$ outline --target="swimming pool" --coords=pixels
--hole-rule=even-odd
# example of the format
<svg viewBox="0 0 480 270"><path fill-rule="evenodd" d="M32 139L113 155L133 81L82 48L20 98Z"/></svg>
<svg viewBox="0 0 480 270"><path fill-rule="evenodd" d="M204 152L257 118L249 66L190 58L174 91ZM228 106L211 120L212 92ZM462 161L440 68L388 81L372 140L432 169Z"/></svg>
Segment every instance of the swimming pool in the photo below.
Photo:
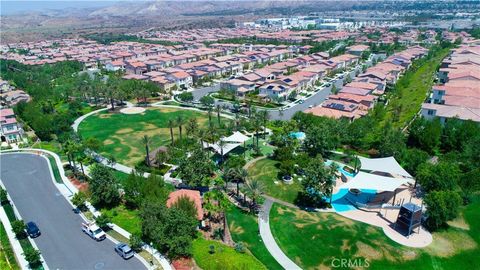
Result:
<svg viewBox="0 0 480 270"><path fill-rule="evenodd" d="M292 132L288 135L290 135L290 137L300 140L301 140L305 139L306 136L304 132Z"/></svg>
<svg viewBox="0 0 480 270"><path fill-rule="evenodd" d="M346 176L350 177L354 177L356 175L354 174L344 170L342 165L339 164L335 162L335 163L337 166L337 170ZM334 163L332 160L328 160L323 163L327 166L329 166L333 163Z"/></svg>
<svg viewBox="0 0 480 270"><path fill-rule="evenodd" d="M348 189L340 189L338 192L332 195L332 206L337 212L341 212L348 211L356 209L350 201L357 202L364 204L374 198L377 192L376 190L364 189L360 189L361 193L357 195L350 193ZM325 199L328 201L331 199L327 198Z"/></svg>

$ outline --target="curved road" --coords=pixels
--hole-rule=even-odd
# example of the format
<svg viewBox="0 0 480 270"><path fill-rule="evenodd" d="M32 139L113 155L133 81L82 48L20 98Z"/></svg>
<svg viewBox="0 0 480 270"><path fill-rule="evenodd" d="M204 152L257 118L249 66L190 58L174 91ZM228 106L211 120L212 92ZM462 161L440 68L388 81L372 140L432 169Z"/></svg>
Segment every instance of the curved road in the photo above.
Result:
<svg viewBox="0 0 480 270"><path fill-rule="evenodd" d="M1 179L24 222L35 221L43 234L34 240L41 252L47 265L51 269L145 269L144 265L137 259L124 260L114 252L114 243L107 239L100 242L94 241L81 231L81 224L83 220L79 215L74 213L70 204L55 186L51 177L49 166L45 158L33 154L11 153L0 155L1 173Z"/></svg>

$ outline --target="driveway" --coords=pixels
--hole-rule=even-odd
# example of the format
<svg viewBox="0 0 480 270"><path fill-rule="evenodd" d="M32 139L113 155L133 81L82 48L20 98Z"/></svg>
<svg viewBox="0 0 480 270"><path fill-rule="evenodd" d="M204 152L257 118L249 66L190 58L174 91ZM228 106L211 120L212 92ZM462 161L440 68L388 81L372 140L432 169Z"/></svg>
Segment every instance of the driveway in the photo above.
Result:
<svg viewBox="0 0 480 270"><path fill-rule="evenodd" d="M199 88L192 91L193 97L194 95L194 100L199 100L204 96L210 93L219 91L220 89L220 83L217 83L211 86Z"/></svg>
<svg viewBox="0 0 480 270"><path fill-rule="evenodd" d="M84 220L72 211L72 207L55 186L52 181L47 161L42 157L32 154L5 154L0 156L1 170L1 179L10 195L22 218L25 222L32 221L36 222L43 234L39 237L34 239L44 258L47 266L51 269L145 269L144 265L136 258L125 261L114 252L114 243L107 239L100 242L94 241L81 231L81 224Z"/></svg>

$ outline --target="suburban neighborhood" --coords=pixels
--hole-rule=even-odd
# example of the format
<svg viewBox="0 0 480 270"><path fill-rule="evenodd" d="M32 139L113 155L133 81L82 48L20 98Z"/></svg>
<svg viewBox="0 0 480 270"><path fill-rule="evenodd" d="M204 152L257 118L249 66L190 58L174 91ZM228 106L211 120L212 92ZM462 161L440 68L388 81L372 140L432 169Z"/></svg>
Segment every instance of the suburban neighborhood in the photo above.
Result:
<svg viewBox="0 0 480 270"><path fill-rule="evenodd" d="M350 1L298 2L276 1L111 1L107 2L41 1L30 6L2 2L2 39L0 47L0 269L360 269L477 269L480 243L480 148L480 6L474 2L426 1L411 2L369 1L354 3Z"/></svg>

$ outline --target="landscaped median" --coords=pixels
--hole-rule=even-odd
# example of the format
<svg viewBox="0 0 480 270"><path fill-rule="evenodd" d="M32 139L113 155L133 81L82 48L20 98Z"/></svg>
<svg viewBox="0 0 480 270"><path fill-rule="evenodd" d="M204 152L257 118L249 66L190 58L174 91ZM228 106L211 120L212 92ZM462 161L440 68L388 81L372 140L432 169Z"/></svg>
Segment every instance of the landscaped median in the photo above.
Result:
<svg viewBox="0 0 480 270"><path fill-rule="evenodd" d="M20 268L16 259L16 257L4 226L2 222L0 222L0 269L4 269L15 270L20 269Z"/></svg>
<svg viewBox="0 0 480 270"><path fill-rule="evenodd" d="M0 218L2 225L2 229L0 239L2 239L2 248L4 244L3 240L7 238L7 242L11 243L18 262L21 268L42 269L46 269L44 261L34 243L25 232L24 228L19 225L24 224L6 192L5 193L5 188L0 181L0 193L2 193L0 214ZM10 265L17 265L17 262L8 260ZM2 235L5 230L6 236ZM10 252L7 248L6 252Z"/></svg>

